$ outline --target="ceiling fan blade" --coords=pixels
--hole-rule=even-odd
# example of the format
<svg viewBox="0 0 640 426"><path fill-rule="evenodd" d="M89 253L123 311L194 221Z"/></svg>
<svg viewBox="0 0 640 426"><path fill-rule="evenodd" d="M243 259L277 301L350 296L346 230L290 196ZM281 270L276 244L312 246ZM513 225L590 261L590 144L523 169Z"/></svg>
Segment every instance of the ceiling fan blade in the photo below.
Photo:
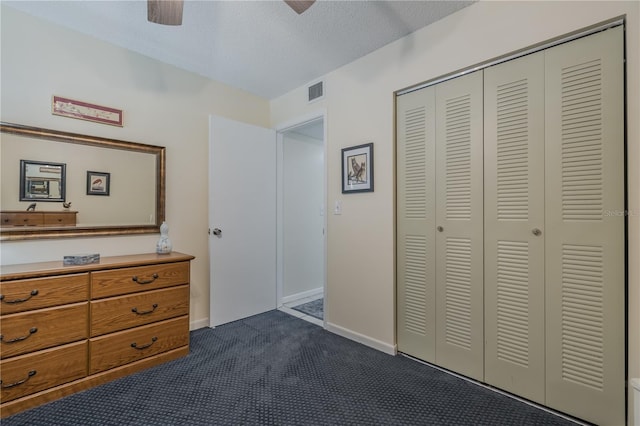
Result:
<svg viewBox="0 0 640 426"><path fill-rule="evenodd" d="M286 4L290 6L293 10L299 14L301 14L309 8L315 1L316 0L284 0Z"/></svg>
<svg viewBox="0 0 640 426"><path fill-rule="evenodd" d="M182 25L183 5L183 0L147 0L148 16L148 21L159 24L168 25Z"/></svg>

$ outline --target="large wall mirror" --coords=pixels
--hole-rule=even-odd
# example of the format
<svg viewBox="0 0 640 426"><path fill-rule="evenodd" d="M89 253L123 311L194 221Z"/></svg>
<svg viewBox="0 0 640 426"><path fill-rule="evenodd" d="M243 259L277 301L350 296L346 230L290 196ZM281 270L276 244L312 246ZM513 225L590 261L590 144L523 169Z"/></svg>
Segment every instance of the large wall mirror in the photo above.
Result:
<svg viewBox="0 0 640 426"><path fill-rule="evenodd" d="M0 240L9 240L156 233L165 217L165 147L4 123L0 123L0 208L2 216L0 223Z"/></svg>

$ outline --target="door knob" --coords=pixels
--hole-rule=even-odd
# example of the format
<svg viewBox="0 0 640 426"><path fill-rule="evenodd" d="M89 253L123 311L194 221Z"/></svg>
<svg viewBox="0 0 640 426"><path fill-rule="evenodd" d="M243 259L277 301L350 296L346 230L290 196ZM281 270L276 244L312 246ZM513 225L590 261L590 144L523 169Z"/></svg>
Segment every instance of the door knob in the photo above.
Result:
<svg viewBox="0 0 640 426"><path fill-rule="evenodd" d="M535 227L532 231L533 235L538 236L539 236L543 233L542 232L540 229L536 228Z"/></svg>
<svg viewBox="0 0 640 426"><path fill-rule="evenodd" d="M217 228L214 228L213 231L213 235L217 236L221 236L222 232L221 229Z"/></svg>

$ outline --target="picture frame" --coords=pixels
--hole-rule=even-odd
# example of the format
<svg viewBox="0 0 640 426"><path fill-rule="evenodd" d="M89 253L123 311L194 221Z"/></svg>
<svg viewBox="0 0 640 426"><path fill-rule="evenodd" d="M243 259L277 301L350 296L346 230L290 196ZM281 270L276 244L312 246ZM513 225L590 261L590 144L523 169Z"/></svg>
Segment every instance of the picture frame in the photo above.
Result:
<svg viewBox="0 0 640 426"><path fill-rule="evenodd" d="M351 193L374 192L374 172L373 143L368 143L342 149L342 193L345 194Z"/></svg>
<svg viewBox="0 0 640 426"><path fill-rule="evenodd" d="M26 201L53 202L65 202L66 180L66 163L61 163L26 160L20 160L20 176L19 201Z"/></svg>
<svg viewBox="0 0 640 426"><path fill-rule="evenodd" d="M105 172L87 171L86 190L86 194L89 195L110 196L110 173Z"/></svg>
<svg viewBox="0 0 640 426"><path fill-rule="evenodd" d="M54 95L52 97L52 114L105 124L123 127L123 111L119 109L102 106Z"/></svg>

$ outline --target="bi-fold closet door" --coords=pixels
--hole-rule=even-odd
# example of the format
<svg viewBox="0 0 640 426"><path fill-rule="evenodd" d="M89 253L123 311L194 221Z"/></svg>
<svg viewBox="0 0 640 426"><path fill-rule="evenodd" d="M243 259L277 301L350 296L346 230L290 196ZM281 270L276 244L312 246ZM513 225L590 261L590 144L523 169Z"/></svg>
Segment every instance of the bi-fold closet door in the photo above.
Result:
<svg viewBox="0 0 640 426"><path fill-rule="evenodd" d="M599 33L485 69L484 141L485 161L484 256L485 382L546 405L598 424L624 424L625 388L624 294L625 282L623 57L622 26Z"/></svg>
<svg viewBox="0 0 640 426"><path fill-rule="evenodd" d="M479 380L483 379L483 275L482 120L482 70L460 78L402 96L397 103L398 219L397 223L398 323L398 344L401 351Z"/></svg>
<svg viewBox="0 0 640 426"><path fill-rule="evenodd" d="M397 97L397 253L398 349L404 352L548 406L598 424L623 424L625 403L624 378L624 165L623 58L622 27L618 27Z"/></svg>
<svg viewBox="0 0 640 426"><path fill-rule="evenodd" d="M546 404L601 425L624 425L625 389L625 211L624 88L624 66L623 27L619 26L549 50L545 57L545 228L545 284Z"/></svg>
<svg viewBox="0 0 640 426"><path fill-rule="evenodd" d="M479 380L483 378L483 162L483 102L482 70L463 77L445 82L435 87L436 105L436 183L435 187L436 201L435 217L436 223L436 250L435 255L436 273L436 357L439 365Z"/></svg>
<svg viewBox="0 0 640 426"><path fill-rule="evenodd" d="M485 69L484 135L485 163L484 173L485 199L484 209L485 257L484 283L485 359L485 381L539 403L545 403L545 237L545 119L544 78L545 52L540 52Z"/></svg>

